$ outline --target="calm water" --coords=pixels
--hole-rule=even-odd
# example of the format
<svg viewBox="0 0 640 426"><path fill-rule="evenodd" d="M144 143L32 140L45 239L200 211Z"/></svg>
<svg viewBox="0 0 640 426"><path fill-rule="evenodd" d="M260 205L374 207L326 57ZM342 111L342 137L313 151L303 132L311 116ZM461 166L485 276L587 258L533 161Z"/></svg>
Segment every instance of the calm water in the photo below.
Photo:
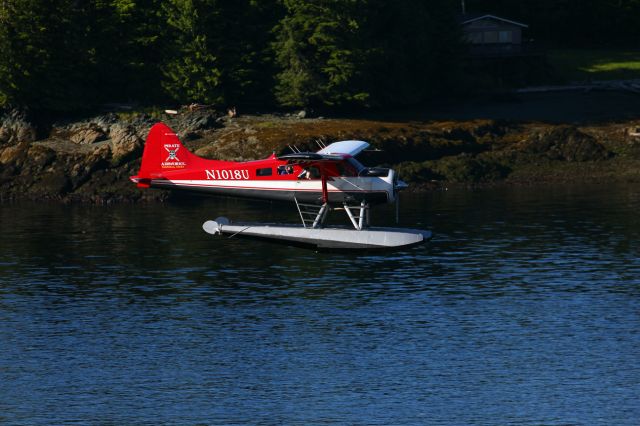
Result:
<svg viewBox="0 0 640 426"><path fill-rule="evenodd" d="M322 253L238 239L213 238L201 230L201 223L222 213L236 219L295 220L293 210L277 205L224 200L179 201L166 205L98 207L39 204L0 205L0 424L278 424L638 425L640 413L640 186L582 186L453 191L403 197L402 225L433 229L436 238L428 245L397 253L356 255ZM392 209L374 211L374 223L391 225Z"/></svg>

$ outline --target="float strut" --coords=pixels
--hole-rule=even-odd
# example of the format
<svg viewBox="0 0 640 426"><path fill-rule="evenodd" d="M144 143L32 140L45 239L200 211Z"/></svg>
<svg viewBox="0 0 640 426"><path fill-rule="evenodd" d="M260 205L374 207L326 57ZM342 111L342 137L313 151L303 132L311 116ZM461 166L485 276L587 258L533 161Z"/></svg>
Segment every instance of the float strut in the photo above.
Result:
<svg viewBox="0 0 640 426"><path fill-rule="evenodd" d="M367 212L366 204L364 200L361 202L360 209L359 222L358 227L360 230L363 229L365 223L365 219Z"/></svg>

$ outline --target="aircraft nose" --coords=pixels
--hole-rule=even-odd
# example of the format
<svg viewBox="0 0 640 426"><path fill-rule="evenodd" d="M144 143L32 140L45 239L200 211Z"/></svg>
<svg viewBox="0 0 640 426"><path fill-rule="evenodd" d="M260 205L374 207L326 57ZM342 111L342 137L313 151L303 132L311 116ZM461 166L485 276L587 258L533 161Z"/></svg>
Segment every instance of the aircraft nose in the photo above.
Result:
<svg viewBox="0 0 640 426"><path fill-rule="evenodd" d="M390 194L389 202L397 201L399 191L407 188L408 186L404 181L400 180L398 175L394 170L390 170L391 185L392 191Z"/></svg>

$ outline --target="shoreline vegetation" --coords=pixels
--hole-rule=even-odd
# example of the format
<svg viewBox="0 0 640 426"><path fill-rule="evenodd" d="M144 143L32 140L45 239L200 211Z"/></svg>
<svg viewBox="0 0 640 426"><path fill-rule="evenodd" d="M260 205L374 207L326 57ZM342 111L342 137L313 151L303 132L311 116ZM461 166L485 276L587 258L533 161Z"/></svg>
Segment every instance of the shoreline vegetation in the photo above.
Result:
<svg viewBox="0 0 640 426"><path fill-rule="evenodd" d="M379 152L366 153L363 163L392 166L416 189L555 181L614 180L639 180L640 55L638 48L640 0L620 0L614 6L600 2L540 0L536 2L477 1L464 3L440 0L372 1L248 0L234 1L194 0L96 1L7 0L0 2L0 200L47 199L101 203L167 199L168 192L138 190L127 178L136 173L148 130L155 121L165 121L181 135L187 147L203 157L226 159L255 159L286 150L288 144L315 151L317 140L365 139ZM503 23L518 24L518 29L492 25L480 31L465 25L486 13ZM169 117L163 110L191 104L220 106ZM229 118L226 109L236 107L240 115ZM130 112L117 106L132 105Z"/></svg>
<svg viewBox="0 0 640 426"><path fill-rule="evenodd" d="M560 182L640 182L640 103L637 93L594 92L589 93L552 93L524 95L507 100L477 101L433 106L424 110L370 113L362 116L322 117L307 110L288 113L239 114L235 117L212 109L182 112L177 115L137 112L111 112L70 120L34 120L21 111L9 111L0 116L0 200L53 200L97 203L162 201L174 196L165 190L141 191L127 178L137 172L147 132L154 122L163 121L176 130L188 149L202 157L240 161L264 158L273 152L284 153L291 144L302 150L317 151L317 140L326 143L343 139L359 139L369 141L375 149L362 155L364 164L392 166L414 191L440 189L452 186L523 185Z"/></svg>

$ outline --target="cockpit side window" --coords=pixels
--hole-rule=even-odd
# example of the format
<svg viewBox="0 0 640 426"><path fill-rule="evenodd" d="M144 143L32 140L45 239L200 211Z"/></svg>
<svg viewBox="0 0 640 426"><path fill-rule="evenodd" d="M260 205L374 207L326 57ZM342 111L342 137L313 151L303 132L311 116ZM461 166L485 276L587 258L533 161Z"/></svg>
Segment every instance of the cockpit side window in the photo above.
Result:
<svg viewBox="0 0 640 426"><path fill-rule="evenodd" d="M357 176L357 170L352 164L348 163L336 163L336 166L339 176L350 177Z"/></svg>
<svg viewBox="0 0 640 426"><path fill-rule="evenodd" d="M312 166L308 168L309 176L310 174L310 179L319 179L321 176L320 172L318 168L314 166Z"/></svg>
<svg viewBox="0 0 640 426"><path fill-rule="evenodd" d="M360 172L365 169L365 166L363 165L353 157L351 157L347 159L348 163L355 169L355 175L359 175Z"/></svg>
<svg viewBox="0 0 640 426"><path fill-rule="evenodd" d="M319 179L321 178L321 174L319 169L315 166L311 166L306 168L298 175L298 179Z"/></svg>

